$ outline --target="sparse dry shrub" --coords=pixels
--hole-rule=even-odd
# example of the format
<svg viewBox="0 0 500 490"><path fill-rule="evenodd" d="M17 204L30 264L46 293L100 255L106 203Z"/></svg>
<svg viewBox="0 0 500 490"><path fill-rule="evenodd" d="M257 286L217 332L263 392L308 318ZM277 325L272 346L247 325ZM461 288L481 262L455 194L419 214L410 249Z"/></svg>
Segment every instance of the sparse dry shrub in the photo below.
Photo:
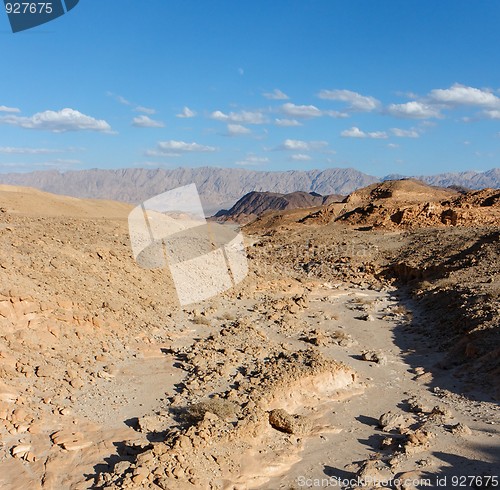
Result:
<svg viewBox="0 0 500 490"><path fill-rule="evenodd" d="M202 315L195 315L192 320L195 324L210 325L210 321L206 316Z"/></svg>
<svg viewBox="0 0 500 490"><path fill-rule="evenodd" d="M431 282L427 280L422 280L418 285L418 289L426 291L432 288L433 286Z"/></svg>
<svg viewBox="0 0 500 490"><path fill-rule="evenodd" d="M186 419L192 422L197 422L202 420L207 412L213 413L223 420L228 420L235 417L237 410L237 405L230 401L220 398L212 398L189 406L186 411Z"/></svg>
<svg viewBox="0 0 500 490"><path fill-rule="evenodd" d="M406 307L406 306L399 304L394 307L392 311L394 312L392 313L403 315L407 315L409 314L409 310Z"/></svg>
<svg viewBox="0 0 500 490"><path fill-rule="evenodd" d="M457 285L457 281L453 278L448 276L438 280L434 284L436 288L441 289L447 289L455 287Z"/></svg>
<svg viewBox="0 0 500 490"><path fill-rule="evenodd" d="M235 321L236 319L236 315L230 312L226 311L219 316L220 319L230 321Z"/></svg>
<svg viewBox="0 0 500 490"><path fill-rule="evenodd" d="M374 303L374 299L369 297L357 297L354 302L355 303L365 305L370 305Z"/></svg>

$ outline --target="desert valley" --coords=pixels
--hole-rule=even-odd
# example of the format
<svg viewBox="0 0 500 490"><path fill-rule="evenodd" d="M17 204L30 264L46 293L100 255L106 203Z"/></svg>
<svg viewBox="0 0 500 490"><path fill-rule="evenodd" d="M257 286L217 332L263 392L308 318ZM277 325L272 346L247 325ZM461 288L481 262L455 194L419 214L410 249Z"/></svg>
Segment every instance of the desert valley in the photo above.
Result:
<svg viewBox="0 0 500 490"><path fill-rule="evenodd" d="M178 303L172 279L167 269L144 270L134 262L126 219L133 206L120 202L67 197L24 187L0 185L0 487L7 489L204 489L397 488L494 488L499 485L500 363L499 323L500 265L500 190L435 187L412 179L371 183L344 196L253 194L212 220L241 224L250 270L243 282L215 298L182 308Z"/></svg>

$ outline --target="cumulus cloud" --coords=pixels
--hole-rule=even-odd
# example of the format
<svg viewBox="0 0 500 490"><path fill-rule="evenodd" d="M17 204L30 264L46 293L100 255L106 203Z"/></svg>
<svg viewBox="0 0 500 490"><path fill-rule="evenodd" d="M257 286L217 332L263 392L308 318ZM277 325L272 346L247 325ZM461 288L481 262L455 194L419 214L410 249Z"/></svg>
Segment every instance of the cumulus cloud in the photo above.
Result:
<svg viewBox="0 0 500 490"><path fill-rule="evenodd" d="M294 154L290 156L290 159L296 161L308 161L312 159L312 157L306 154L302 154L298 153L299 154Z"/></svg>
<svg viewBox="0 0 500 490"><path fill-rule="evenodd" d="M500 119L500 110L486 110L481 113L484 117L491 119Z"/></svg>
<svg viewBox="0 0 500 490"><path fill-rule="evenodd" d="M111 133L111 126L104 120L99 120L70 108L65 108L59 111L55 111L49 110L35 114L29 117L18 116L14 115L0 116L0 123L31 129L51 131L57 133L72 131L93 131Z"/></svg>
<svg viewBox="0 0 500 490"><path fill-rule="evenodd" d="M287 139L277 148L282 150L297 151L308 151L321 149L327 146L329 144L325 141L308 141L289 139Z"/></svg>
<svg viewBox="0 0 500 490"><path fill-rule="evenodd" d="M196 112L190 109L189 107L185 106L184 107L181 113L177 114L176 117L181 118L192 118L196 116Z"/></svg>
<svg viewBox="0 0 500 490"><path fill-rule="evenodd" d="M363 111L370 112L380 107L380 101L373 97L369 96L365 96L353 91L347 90L340 90L322 90L318 93L318 97L322 99L340 101L348 103L351 109L359 111Z"/></svg>
<svg viewBox="0 0 500 490"><path fill-rule="evenodd" d="M319 117L323 115L323 112L314 105L296 105L292 103L286 103L282 105L282 111L289 116L303 118L308 118Z"/></svg>
<svg viewBox="0 0 500 490"><path fill-rule="evenodd" d="M268 93L263 93L263 96L268 99L275 100L285 100L289 99L289 97L279 89L274 89L272 92Z"/></svg>
<svg viewBox="0 0 500 490"><path fill-rule="evenodd" d="M338 118L344 118L350 116L346 113L330 110L322 110L313 105L296 105L292 103L287 103L282 105L281 110L286 115L291 117L302 118L306 119L324 116L328 116Z"/></svg>
<svg viewBox="0 0 500 490"><path fill-rule="evenodd" d="M362 138L383 139L387 139L388 137L387 133L383 131L371 132L365 132L361 130L357 127L352 127L348 129L341 132L341 137L358 138Z"/></svg>
<svg viewBox="0 0 500 490"><path fill-rule="evenodd" d="M238 124L229 124L227 125L228 135L232 136L236 136L250 134L251 130L248 128L242 125Z"/></svg>
<svg viewBox="0 0 500 490"><path fill-rule="evenodd" d="M421 119L438 118L442 117L441 110L452 109L462 107L475 107L483 109L477 116L486 118L497 119L500 108L500 97L494 94L492 90L473 87L456 83L450 87L445 89L433 89L425 97L402 104L392 104L388 106L387 113L396 117L414 119ZM475 119L465 115L461 120L468 122Z"/></svg>
<svg viewBox="0 0 500 490"><path fill-rule="evenodd" d="M291 119L285 118L281 119L276 117L275 122L274 122L276 126L285 127L303 126L300 122L295 119Z"/></svg>
<svg viewBox="0 0 500 490"><path fill-rule="evenodd" d="M325 115L336 118L347 118L351 116L348 113L330 110L326 110L328 111L323 111L324 115Z"/></svg>
<svg viewBox="0 0 500 490"><path fill-rule="evenodd" d="M177 157L184 153L201 152L213 152L217 150L215 147L202 145L195 142L188 142L173 140L165 141L158 142L156 149L146 151L146 155L156 157L161 156Z"/></svg>
<svg viewBox="0 0 500 490"><path fill-rule="evenodd" d="M265 124L267 121L267 119L262 112L258 111L251 111L231 112L228 114L218 110L211 113L210 118L212 119L229 123L259 124Z"/></svg>
<svg viewBox="0 0 500 490"><path fill-rule="evenodd" d="M408 130L397 128L391 128L391 131L394 136L399 137L418 138L421 136L420 135L416 130L412 129Z"/></svg>
<svg viewBox="0 0 500 490"><path fill-rule="evenodd" d="M145 115L140 115L142 116L135 117L133 120L132 125L136 127L147 128L161 128L165 126L163 122L156 120L154 120L149 117Z"/></svg>
<svg viewBox="0 0 500 490"><path fill-rule="evenodd" d="M411 101L403 104L390 104L387 109L387 111L390 115L401 118L416 119L437 118L442 117L439 108L419 101Z"/></svg>
<svg viewBox="0 0 500 490"><path fill-rule="evenodd" d="M0 105L0 112L15 113L19 113L20 111L20 109L19 108L9 107L4 105Z"/></svg>
<svg viewBox="0 0 500 490"><path fill-rule="evenodd" d="M473 106L496 109L500 109L500 98L493 94L491 91L463 85L457 83L446 89L435 89L430 92L428 96L430 101L456 107L457 106Z"/></svg>

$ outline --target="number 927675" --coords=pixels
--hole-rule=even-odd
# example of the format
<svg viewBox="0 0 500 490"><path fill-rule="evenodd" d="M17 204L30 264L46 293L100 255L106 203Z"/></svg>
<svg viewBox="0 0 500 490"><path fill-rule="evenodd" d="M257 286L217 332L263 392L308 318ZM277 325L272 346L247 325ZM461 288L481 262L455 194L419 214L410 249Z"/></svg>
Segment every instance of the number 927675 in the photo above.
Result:
<svg viewBox="0 0 500 490"><path fill-rule="evenodd" d="M5 3L6 14L51 14L53 10L52 3L50 2L47 3L43 2L15 2L11 3Z"/></svg>

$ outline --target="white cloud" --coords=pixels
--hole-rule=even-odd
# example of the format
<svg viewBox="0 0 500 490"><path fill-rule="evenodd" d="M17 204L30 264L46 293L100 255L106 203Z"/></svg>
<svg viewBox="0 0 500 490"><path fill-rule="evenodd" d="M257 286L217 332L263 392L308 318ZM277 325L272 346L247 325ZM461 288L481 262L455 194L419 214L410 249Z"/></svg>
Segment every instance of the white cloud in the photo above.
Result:
<svg viewBox="0 0 500 490"><path fill-rule="evenodd" d="M500 98L496 96L490 91L462 85L457 83L447 89L435 89L430 92L428 97L431 101L451 106L475 106L495 109L500 109Z"/></svg>
<svg viewBox="0 0 500 490"><path fill-rule="evenodd" d="M412 130L408 130L397 128L391 128L391 131L394 136L398 137L419 138L420 134L415 130L411 129Z"/></svg>
<svg viewBox="0 0 500 490"><path fill-rule="evenodd" d="M357 127L353 127L349 129L342 131L341 134L342 137L361 138L365 138L366 134L358 128Z"/></svg>
<svg viewBox="0 0 500 490"><path fill-rule="evenodd" d="M285 103L282 107L282 111L289 116L303 118L319 117L323 115L323 112L314 105L296 105L292 103Z"/></svg>
<svg viewBox="0 0 500 490"><path fill-rule="evenodd" d="M369 138L378 139L387 139L388 137L387 133L384 131L376 131L374 132L368 132L367 134Z"/></svg>
<svg viewBox="0 0 500 490"><path fill-rule="evenodd" d="M131 102L126 99L122 96L109 91L105 93L107 94L106 95L113 98L121 104L124 105L131 106L132 104Z"/></svg>
<svg viewBox="0 0 500 490"><path fill-rule="evenodd" d="M308 150L309 148L309 143L305 141L299 140L286 139L283 143L282 142L281 148L287 150Z"/></svg>
<svg viewBox="0 0 500 490"><path fill-rule="evenodd" d="M269 162L269 159L266 157L260 157L250 154L243 160L235 162L236 165L243 166L256 166L264 164Z"/></svg>
<svg viewBox="0 0 500 490"><path fill-rule="evenodd" d="M10 107L2 105L0 105L0 112L17 113L21 112L19 108Z"/></svg>
<svg viewBox="0 0 500 490"><path fill-rule="evenodd" d="M189 143L182 141L171 140L167 141L158 142L156 149L146 151L146 156L160 157L164 156L173 157L181 156L182 153L201 152L213 152L217 150L215 147L202 145L194 142Z"/></svg>
<svg viewBox="0 0 500 490"><path fill-rule="evenodd" d="M111 126L104 120L99 120L70 108L65 108L59 111L48 110L29 117L11 115L5 116L0 116L0 123L12 125L28 129L44 130L58 133L72 131L93 131L111 133Z"/></svg>
<svg viewBox="0 0 500 490"><path fill-rule="evenodd" d="M142 116L135 117L133 120L132 125L136 127L147 128L161 128L165 126L163 122L151 119L151 118L145 115L140 115Z"/></svg>
<svg viewBox="0 0 500 490"><path fill-rule="evenodd" d="M65 150L55 149L37 148L15 147L0 147L0 153L3 154L44 154L59 153L63 153Z"/></svg>
<svg viewBox="0 0 500 490"><path fill-rule="evenodd" d="M210 118L212 119L229 123L261 124L267 123L267 118L259 111L251 111L231 112L228 114L224 113L218 110L211 113Z"/></svg>
<svg viewBox="0 0 500 490"><path fill-rule="evenodd" d="M196 116L196 112L192 110L186 106L185 105L181 113L177 114L176 117L181 118L192 118Z"/></svg>
<svg viewBox="0 0 500 490"><path fill-rule="evenodd" d="M263 93L263 96L267 98L267 99L276 100L285 100L289 99L289 97L279 89L274 89L272 92L268 93Z"/></svg>
<svg viewBox="0 0 500 490"><path fill-rule="evenodd" d="M238 124L228 124L227 126L228 134L231 136L237 136L241 135L250 134L251 132L252 131L248 128L242 125Z"/></svg>
<svg viewBox="0 0 500 490"><path fill-rule="evenodd" d="M137 112L141 112L147 114L152 115L156 113L156 110L152 108L148 108L143 106L138 106L133 109Z"/></svg>
<svg viewBox="0 0 500 490"><path fill-rule="evenodd" d="M500 110L487 110L480 113L485 117L486 117L490 119L500 119Z"/></svg>
<svg viewBox="0 0 500 490"><path fill-rule="evenodd" d="M372 111L376 109L380 106L380 101L373 97L369 96L365 96L353 91L347 90L322 90L318 93L318 97L322 99L332 100L336 100L348 103L351 109L361 111Z"/></svg>
<svg viewBox="0 0 500 490"><path fill-rule="evenodd" d="M331 117L338 118L347 118L351 116L348 113L330 110L326 110L328 111L323 111L323 114Z"/></svg>
<svg viewBox="0 0 500 490"><path fill-rule="evenodd" d="M394 143L390 143L386 145L388 146L386 147L393 148L391 149L399 148L399 145Z"/></svg>
<svg viewBox="0 0 500 490"><path fill-rule="evenodd" d="M286 127L303 126L300 122L295 119L288 119L286 118L282 119L276 118L275 121L275 125L278 126L282 127Z"/></svg>
<svg viewBox="0 0 500 490"><path fill-rule="evenodd" d="M63 167L75 165L82 163L80 160L74 159L55 159L50 161L34 163L33 165L35 166L52 167Z"/></svg>
<svg viewBox="0 0 500 490"><path fill-rule="evenodd" d="M437 107L417 101L413 101L401 104L392 104L388 106L387 111L389 114L396 117L414 119L437 118L441 117L440 111Z"/></svg>
<svg viewBox="0 0 500 490"><path fill-rule="evenodd" d="M290 159L296 161L308 161L312 159L312 157L306 154L294 154L290 156Z"/></svg>
<svg viewBox="0 0 500 490"><path fill-rule="evenodd" d="M383 131L371 132L365 132L361 130L357 127L353 127L349 129L342 131L341 134L342 137L357 138L362 138L383 139L387 139L388 137L387 133Z"/></svg>
<svg viewBox="0 0 500 490"><path fill-rule="evenodd" d="M282 150L301 151L306 151L317 150L325 147L329 144L325 141L307 141L299 140L287 139L277 148Z"/></svg>

